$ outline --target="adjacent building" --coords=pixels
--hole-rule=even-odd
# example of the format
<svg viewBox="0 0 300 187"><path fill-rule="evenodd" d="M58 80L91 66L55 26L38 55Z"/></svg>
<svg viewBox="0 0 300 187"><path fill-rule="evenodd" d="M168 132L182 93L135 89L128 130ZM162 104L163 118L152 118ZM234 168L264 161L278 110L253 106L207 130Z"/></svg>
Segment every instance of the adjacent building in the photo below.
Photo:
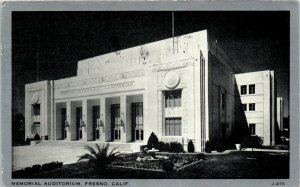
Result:
<svg viewBox="0 0 300 187"><path fill-rule="evenodd" d="M263 138L263 145L275 145L275 141L276 115L276 86L275 82L274 71L265 70L267 71L262 71L246 73L238 74L235 75L236 82L239 92L240 98L247 123L248 127L250 131L251 135L256 135Z"/></svg>
<svg viewBox="0 0 300 187"><path fill-rule="evenodd" d="M282 131L283 131L284 127L283 129L283 121L284 109L283 105L284 107L284 102L282 97L277 97L277 125L279 130Z"/></svg>
<svg viewBox="0 0 300 187"><path fill-rule="evenodd" d="M275 104L276 90L273 71L267 71L239 74L241 71L225 53L215 45L211 45L206 30L202 31L167 39L79 61L77 69L77 76L58 80L50 80L27 84L25 88L26 137L33 137L37 132L43 139L70 141L121 142L119 143L145 144L151 132L155 133L160 141L171 142L175 141L183 144L185 149L189 140L194 142L196 151L203 151L207 140L218 139L226 141L231 137L235 128L241 125L248 125L253 134L263 137L265 145L274 145ZM246 119L245 124L241 124L240 117L244 115ZM245 112L241 110L244 106Z"/></svg>

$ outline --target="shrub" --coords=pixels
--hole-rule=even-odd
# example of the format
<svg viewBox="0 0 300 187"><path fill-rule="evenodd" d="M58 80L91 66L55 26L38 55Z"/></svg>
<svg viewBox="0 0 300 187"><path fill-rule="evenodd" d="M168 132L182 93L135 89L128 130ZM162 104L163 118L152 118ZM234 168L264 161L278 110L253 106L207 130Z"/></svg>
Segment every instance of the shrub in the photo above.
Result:
<svg viewBox="0 0 300 187"><path fill-rule="evenodd" d="M208 141L206 141L205 146L205 152L207 153L211 153L212 149L211 143Z"/></svg>
<svg viewBox="0 0 300 187"><path fill-rule="evenodd" d="M170 150L170 144L169 143L165 143L161 141L159 141L157 147L158 150L162 152L169 152Z"/></svg>
<svg viewBox="0 0 300 187"><path fill-rule="evenodd" d="M152 132L149 138L147 143L147 147L150 149L154 148L158 148L157 147L159 141L156 135Z"/></svg>
<svg viewBox="0 0 300 187"><path fill-rule="evenodd" d="M56 162L57 168L61 168L63 166L63 162Z"/></svg>
<svg viewBox="0 0 300 187"><path fill-rule="evenodd" d="M41 140L41 139L38 133L37 132L34 136L34 140Z"/></svg>
<svg viewBox="0 0 300 187"><path fill-rule="evenodd" d="M262 146L262 139L260 137L256 136L248 136L244 138L241 145L243 149L244 148L261 148Z"/></svg>
<svg viewBox="0 0 300 187"><path fill-rule="evenodd" d="M42 167L40 166L42 165L37 164L35 165L33 165L31 169L31 172L36 173L40 171Z"/></svg>
<svg viewBox="0 0 300 187"><path fill-rule="evenodd" d="M41 168L43 171L47 171L52 170L57 168L61 168L63 164L63 162L61 162L55 161L57 162L52 162L43 164L41 167Z"/></svg>
<svg viewBox="0 0 300 187"><path fill-rule="evenodd" d="M162 167L164 171L168 172L173 171L174 167L174 163L170 161L165 161L162 163Z"/></svg>
<svg viewBox="0 0 300 187"><path fill-rule="evenodd" d="M47 171L52 170L57 168L61 168L63 164L63 162L59 162L58 161L54 162L46 163L42 165L37 164L32 166L33 167L27 167L23 169L15 171L13 171L13 177L18 178L19 178L29 177L41 171Z"/></svg>
<svg viewBox="0 0 300 187"><path fill-rule="evenodd" d="M78 160L79 161L85 159L87 159L89 164L91 165L96 172L101 173L105 171L107 165L111 164L112 162L118 158L119 154L118 150L116 153L115 151L117 147L116 147L109 152L108 153L109 145L110 144L103 145L102 149L98 144L96 144L96 149L90 146L86 146L85 149L91 152L80 156Z"/></svg>
<svg viewBox="0 0 300 187"><path fill-rule="evenodd" d="M225 146L222 141L218 140L215 142L214 149L216 149L217 152L221 152L225 151Z"/></svg>
<svg viewBox="0 0 300 187"><path fill-rule="evenodd" d="M180 152L184 152L182 144L177 142L171 142L170 145L170 151L169 152L179 153Z"/></svg>
<svg viewBox="0 0 300 187"><path fill-rule="evenodd" d="M194 145L192 140L191 139L188 143L188 152L193 153L195 150Z"/></svg>
<svg viewBox="0 0 300 187"><path fill-rule="evenodd" d="M26 144L29 145L30 143L30 141L34 140L31 138L26 138Z"/></svg>
<svg viewBox="0 0 300 187"><path fill-rule="evenodd" d="M215 150L219 152L224 152L222 151L226 150L226 147L224 143L220 140L213 140L209 141L206 141L205 146L205 152L209 153L213 150Z"/></svg>
<svg viewBox="0 0 300 187"><path fill-rule="evenodd" d="M247 137L243 139L242 143L241 147L242 145L242 148L252 148L251 155L253 157L254 157L254 153L253 149L256 148L261 148L262 146L262 139L260 137L256 136L247 136Z"/></svg>

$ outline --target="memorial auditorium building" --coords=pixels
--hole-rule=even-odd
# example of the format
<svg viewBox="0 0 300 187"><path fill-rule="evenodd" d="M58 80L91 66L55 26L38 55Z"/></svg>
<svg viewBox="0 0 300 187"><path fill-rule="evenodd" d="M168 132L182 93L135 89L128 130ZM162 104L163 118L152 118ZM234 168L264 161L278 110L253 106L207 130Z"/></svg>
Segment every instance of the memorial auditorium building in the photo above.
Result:
<svg viewBox="0 0 300 187"><path fill-rule="evenodd" d="M209 40L206 30L201 31L138 46L86 59L78 62L77 76L58 80L48 80L25 85L25 113L26 123L25 127L26 137L33 137L37 132L44 140L59 141L76 141L101 143L108 142L130 143L132 145L146 144L151 132L155 133L161 142L181 142L186 150L188 140L194 141L196 151L203 151L207 140L217 139L227 141L244 126L253 134L263 137L264 145L273 145L275 141L276 99L276 82L274 78L274 72L269 70L256 72L245 73L213 42Z"/></svg>

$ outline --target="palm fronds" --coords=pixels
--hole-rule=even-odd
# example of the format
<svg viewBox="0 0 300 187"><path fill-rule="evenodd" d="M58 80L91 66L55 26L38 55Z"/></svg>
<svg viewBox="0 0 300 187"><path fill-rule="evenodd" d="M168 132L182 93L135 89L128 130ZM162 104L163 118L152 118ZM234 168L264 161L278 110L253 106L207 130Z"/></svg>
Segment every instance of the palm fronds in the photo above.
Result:
<svg viewBox="0 0 300 187"><path fill-rule="evenodd" d="M79 161L84 160L88 160L88 163L92 165L94 169L100 172L104 170L105 169L107 165L111 164L120 154L120 152L115 150L117 149L117 147L113 148L109 153L109 145L108 142L105 146L104 144L101 148L97 143L95 148L91 146L85 146L85 149L90 152L79 156L78 162Z"/></svg>

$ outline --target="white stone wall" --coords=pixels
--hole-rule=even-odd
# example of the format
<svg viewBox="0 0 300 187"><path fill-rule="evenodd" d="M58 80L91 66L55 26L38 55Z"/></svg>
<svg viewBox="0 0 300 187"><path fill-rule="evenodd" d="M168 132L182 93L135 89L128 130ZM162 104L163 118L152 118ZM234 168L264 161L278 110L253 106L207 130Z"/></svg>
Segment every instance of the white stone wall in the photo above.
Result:
<svg viewBox="0 0 300 187"><path fill-rule="evenodd" d="M249 73L237 74L235 76L240 96L241 101L243 104L247 104L247 111L245 111L245 115L247 120L248 125L252 123L256 125L256 135L257 135L263 138L263 145L275 145L275 121L276 117L275 110L275 103L276 93L275 91L276 87L274 79L274 72L267 70L265 71L253 72ZM255 84L255 94L249 94L249 84ZM247 85L247 95L241 95L241 85ZM255 103L255 111L249 111L249 103Z"/></svg>
<svg viewBox="0 0 300 187"><path fill-rule="evenodd" d="M50 86L49 81L40 81L42 82L38 82L25 85L25 138L29 137L33 138L34 134L32 134L31 130L33 122L40 122L40 133L39 135L44 137L47 136L50 138L51 134L49 131L50 129L50 107L49 109L50 103ZM40 104L40 115L38 116L34 116L33 113L33 106L31 105L36 104Z"/></svg>

